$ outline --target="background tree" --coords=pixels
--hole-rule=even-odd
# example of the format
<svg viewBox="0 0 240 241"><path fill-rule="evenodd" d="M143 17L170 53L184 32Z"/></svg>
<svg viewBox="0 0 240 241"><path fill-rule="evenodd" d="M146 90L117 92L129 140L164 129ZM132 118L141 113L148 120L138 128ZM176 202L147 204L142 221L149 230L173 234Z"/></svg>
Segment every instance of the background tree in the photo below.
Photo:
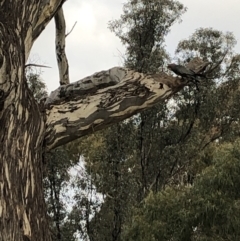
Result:
<svg viewBox="0 0 240 241"><path fill-rule="evenodd" d="M212 67L206 80L202 79L199 85L200 91L193 85L186 87L175 95L171 104L161 104L128 120L101 133L102 143L107 142L108 146L97 146L95 152L91 150L92 155L86 150L82 150L83 155L87 157L87 165L91 165L91 175L98 191L107 196L100 210L95 216L90 223L93 228L89 231L90 240L95 240L99 237L108 240L122 240L122 232L132 214L132 210L139 205L150 190L154 192L164 191L169 185L192 184L199 170L194 163L198 161L207 146L216 140L222 140L228 138L234 139L238 136L234 135L238 118L238 94L239 77L236 72L239 67L238 55L233 56L233 48L236 42L234 36L229 33L225 34L219 31L211 29L199 29L187 40L180 42L177 51L179 62L187 64L193 58L200 57L211 63ZM152 10L147 13L149 3L154 10L154 2L131 1L124 7L125 13L119 21L113 21L111 27L114 31L114 26L118 30L117 35L127 44L126 65L132 68L136 60L136 68L142 68L144 61L139 64L134 50L139 51L138 42L127 38L132 36L136 37L136 31L139 30L138 35L148 36L151 43L156 44L150 37L155 39L147 20L151 19L147 14L151 16ZM117 167L108 164L123 158L126 169L118 169L117 176L122 175L121 183L122 185L114 195L110 195L116 190L114 181L110 181ZM136 27L130 20L135 18L140 19L132 13L140 13L147 19L141 18L141 28ZM121 220L118 236L114 236L115 220ZM159 62L153 63L147 58L150 54L145 50L146 56L146 65L158 66ZM131 195L121 197L122 187L130 191ZM113 208L111 201L116 201L119 209ZM121 138L120 144L116 145L115 142L117 137ZM86 141L88 147L92 142L92 138ZM130 34L132 28L135 34ZM127 30L122 34L121 29ZM105 167L105 160L109 168ZM163 233L159 232L159 239ZM120 218L115 217L116 212ZM173 198L177 193L172 193ZM129 150L129 139L131 144ZM106 154L102 149L107 150ZM147 9L145 14L144 7ZM124 21L131 24L127 25ZM147 67L144 71L148 72Z"/></svg>
<svg viewBox="0 0 240 241"><path fill-rule="evenodd" d="M129 0L123 7L123 13L119 20L110 21L109 27L116 35L126 47L125 65L130 68L135 69L140 72L149 73L156 73L163 67L164 63L169 57L165 50L164 41L167 34L170 30L170 27L177 21L179 21L181 16L187 9L178 1L172 0L160 0L162 1L152 0L148 1L144 0Z"/></svg>
<svg viewBox="0 0 240 241"><path fill-rule="evenodd" d="M72 186L69 185L71 178L70 169L77 163L79 158L77 158L69 152L66 146L62 146L50 151L51 152L46 153L44 160L46 163L43 182L44 186L45 197L47 208L47 210L50 220L52 239L57 241L62 240L75 240L74 237L75 229L69 227L68 216L71 203L70 196L70 192L72 192L68 189Z"/></svg>
<svg viewBox="0 0 240 241"><path fill-rule="evenodd" d="M169 57L165 49L164 43L166 35L170 32L170 27L177 21L179 21L181 16L186 10L180 2L167 0L159 1L153 0L151 1L139 0L137 1L129 1L124 5L123 10L124 13L119 20L117 20L110 22L110 28L120 39L126 47L126 56L125 63L126 67L132 68L145 73L156 73L163 70L165 62L169 61ZM143 112L139 115L134 117L137 129L135 138L137 167L138 183L140 183L138 197L138 201L141 201L156 176L155 171L157 169L156 164L159 154L156 150L159 150L159 144L162 126L168 121L169 110L167 108L166 103L161 103L147 111Z"/></svg>
<svg viewBox="0 0 240 241"><path fill-rule="evenodd" d="M41 79L41 72L37 73L38 72L29 71L28 73L27 71L26 78L27 78L28 86L30 90L33 94L34 97L39 103L42 98L46 98L48 94L47 95L47 90L46 85Z"/></svg>
<svg viewBox="0 0 240 241"><path fill-rule="evenodd" d="M157 138L153 138L156 133L156 129L162 127L156 123L166 117L167 109L165 104L147 113L143 116L136 116L133 118L116 125L85 141L80 143L80 147L86 142L88 148L94 137L101 140L102 145L96 146L96 150L80 149L86 160L88 170L98 191L103 194L105 198L100 210L90 222L88 232L90 240L96 240L100 239L109 240L122 240L121 236L123 225L131 214L131 207L137 204L144 197L146 190L146 186L150 185L151 179L146 184L146 180L149 170L145 171L152 156L158 154L150 152L152 147L154 149ZM183 6L179 2L173 1L164 1L163 5L158 1L130 1L124 5L124 13L119 20L110 22L110 29L115 32L126 46L127 49L125 66L145 73L149 72L156 73L159 69L163 67L164 60L168 57L163 45L165 36L173 22L177 21L184 10ZM150 164L151 171L155 168ZM141 143L144 135L144 144ZM146 121L146 127L142 123ZM156 134L160 140L160 135ZM147 152L149 156L144 156ZM123 28L127 31L122 32ZM140 155L141 162L138 160ZM171 14L167 14L170 10ZM77 209L81 209L80 205Z"/></svg>
<svg viewBox="0 0 240 241"><path fill-rule="evenodd" d="M180 123L181 129L172 129L171 134L176 131L180 134L180 130L188 126L187 139L179 139L178 145L185 147L179 150L179 155L183 164L185 157L189 158L185 165L178 164L179 171L166 186L163 190L156 194L151 193L142 206L138 208L132 219L130 229L129 223L125 225L126 233L125 240L217 240L238 240L238 234L235 230L238 222L237 217L228 221L228 213L232 213L232 209L235 205L235 194L229 194L229 190L233 191L233 187L229 188L230 182L234 187L237 181L233 181L234 175L232 170L239 169L234 165L238 162L235 158L239 155L234 151L239 147L229 148L229 143L220 145L211 143L215 140L221 143L228 140L235 141L238 137L235 132L239 118L238 114L239 84L239 76L237 70L239 66L239 57L233 51L235 40L232 34L227 34L211 29L200 29L188 40L180 42L177 51L182 57L193 58L197 56L207 57L212 61L219 64L210 75L212 79L200 82L200 92L188 87L174 96L176 111L174 117L169 123L171 127ZM205 149L210 143L214 151L210 148ZM220 52L215 52L217 47ZM201 52L205 53L201 56Z"/></svg>
<svg viewBox="0 0 240 241"><path fill-rule="evenodd" d="M169 186L163 191L156 194L151 193L140 208L136 210L130 226L126 226L125 240L197 240L239 240L239 211L239 193L238 189L239 183L239 140L234 145L227 143L214 145L203 154L197 165L199 170L199 174L194 181L194 185L190 186L183 185Z"/></svg>

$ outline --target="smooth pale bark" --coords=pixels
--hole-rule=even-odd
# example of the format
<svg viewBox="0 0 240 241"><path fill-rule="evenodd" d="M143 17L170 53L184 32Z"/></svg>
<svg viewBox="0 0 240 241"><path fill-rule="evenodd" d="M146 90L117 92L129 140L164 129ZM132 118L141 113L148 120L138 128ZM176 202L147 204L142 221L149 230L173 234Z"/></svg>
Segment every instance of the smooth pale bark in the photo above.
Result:
<svg viewBox="0 0 240 241"><path fill-rule="evenodd" d="M51 240L44 201L42 183L42 156L46 148L51 149L119 121L128 117L159 102L164 100L187 84L178 78L174 78L165 74L151 75L147 76L124 68L115 68L95 74L75 83L62 86L51 94L44 105L38 105L34 99L27 86L25 75L25 65L33 43L62 6L64 0L0 0L0 7L0 145L0 241L47 241Z"/></svg>
<svg viewBox="0 0 240 241"><path fill-rule="evenodd" d="M60 85L64 85L69 84L69 69L68 62L65 51L65 44L66 31L66 27L64 15L63 10L61 7L56 14L55 16L56 36L55 44L56 50L56 55L59 71L59 75Z"/></svg>

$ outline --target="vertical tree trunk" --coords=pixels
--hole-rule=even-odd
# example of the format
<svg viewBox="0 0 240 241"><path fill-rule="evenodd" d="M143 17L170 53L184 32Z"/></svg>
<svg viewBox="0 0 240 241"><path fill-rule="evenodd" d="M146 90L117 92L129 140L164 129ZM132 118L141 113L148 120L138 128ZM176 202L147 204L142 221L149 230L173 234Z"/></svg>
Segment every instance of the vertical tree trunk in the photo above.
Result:
<svg viewBox="0 0 240 241"><path fill-rule="evenodd" d="M28 89L25 77L24 69L25 61L25 41L18 33L18 29L11 20L15 16L9 16L9 22L3 23L2 14L0 17L0 241L23 241L21 240L47 241L51 239L48 227L43 193L42 180L42 152L44 128L44 119L37 104Z"/></svg>

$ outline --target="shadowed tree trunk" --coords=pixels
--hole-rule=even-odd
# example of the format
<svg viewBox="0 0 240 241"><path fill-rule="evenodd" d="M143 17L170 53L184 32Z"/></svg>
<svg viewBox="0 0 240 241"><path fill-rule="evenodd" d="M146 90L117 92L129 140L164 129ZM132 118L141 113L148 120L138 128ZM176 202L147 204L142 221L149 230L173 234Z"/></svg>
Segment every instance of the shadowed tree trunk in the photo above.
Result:
<svg viewBox="0 0 240 241"><path fill-rule="evenodd" d="M167 98L187 84L180 79L169 76L163 73L152 76L148 76L123 68L115 68L97 73L80 81L71 84L63 85L49 96L44 104L38 105L27 86L25 75L25 65L33 43L60 8L65 0L0 0L0 7L0 146L0 241L19 241L23 240L40 241L46 241L51 240L43 195L42 178L42 156L45 150L49 150L97 130L102 129L111 124L122 120ZM61 66L60 73L67 74L67 66ZM65 84L68 80L68 76L64 76ZM59 13L58 18L64 15ZM58 54L65 53L61 50Z"/></svg>
<svg viewBox="0 0 240 241"><path fill-rule="evenodd" d="M14 0L2 0L0 3L0 128L0 236L0 241L7 241L36 240L50 240L50 235L48 226L42 186L42 152L44 137L44 117L28 88L25 76L25 63L33 43L49 21L54 13L61 3L61 1L53 1L49 4L46 3L49 1L25 0L18 1Z"/></svg>

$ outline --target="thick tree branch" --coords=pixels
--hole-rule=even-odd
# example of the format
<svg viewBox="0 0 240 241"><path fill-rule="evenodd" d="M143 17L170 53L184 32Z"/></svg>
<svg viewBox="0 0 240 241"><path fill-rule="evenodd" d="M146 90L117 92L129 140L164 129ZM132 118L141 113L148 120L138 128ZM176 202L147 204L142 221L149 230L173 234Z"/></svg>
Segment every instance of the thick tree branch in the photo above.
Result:
<svg viewBox="0 0 240 241"><path fill-rule="evenodd" d="M66 27L64 15L62 7L58 10L58 11L55 16L56 36L55 46L56 48L56 55L58 64L60 81L60 85L65 85L70 83L69 78L69 73L68 69L69 69L68 63L65 51L65 45L66 31Z"/></svg>
<svg viewBox="0 0 240 241"><path fill-rule="evenodd" d="M46 108L47 120L46 124L47 128L45 139L47 149L51 149L69 142L80 137L104 128L109 125L118 122L131 116L167 98L182 88L186 84L183 80L169 76L165 73L161 73L153 75L146 75L124 68L116 67L106 71L98 72L93 75L71 84L60 87L51 94L45 103Z"/></svg>
<svg viewBox="0 0 240 241"><path fill-rule="evenodd" d="M25 46L25 59L27 60L31 49L34 42L39 36L48 24L65 1L66 0L30 0L26 0L23 2L18 1L21 5L26 7L26 10L28 6L32 6L32 10L27 19L25 23L21 23L25 26L26 29ZM24 11L29 13L29 10Z"/></svg>
<svg viewBox="0 0 240 241"><path fill-rule="evenodd" d="M16 41L13 37L13 41L19 45L18 48L24 53L25 61L26 62L28 58L31 49L34 42L42 32L53 17L65 1L66 0L27 0L17 1L9 0L7 1L0 1L0 21L2 25L2 29L7 26L8 32L16 35ZM1 59L1 52L0 54L0 61Z"/></svg>

